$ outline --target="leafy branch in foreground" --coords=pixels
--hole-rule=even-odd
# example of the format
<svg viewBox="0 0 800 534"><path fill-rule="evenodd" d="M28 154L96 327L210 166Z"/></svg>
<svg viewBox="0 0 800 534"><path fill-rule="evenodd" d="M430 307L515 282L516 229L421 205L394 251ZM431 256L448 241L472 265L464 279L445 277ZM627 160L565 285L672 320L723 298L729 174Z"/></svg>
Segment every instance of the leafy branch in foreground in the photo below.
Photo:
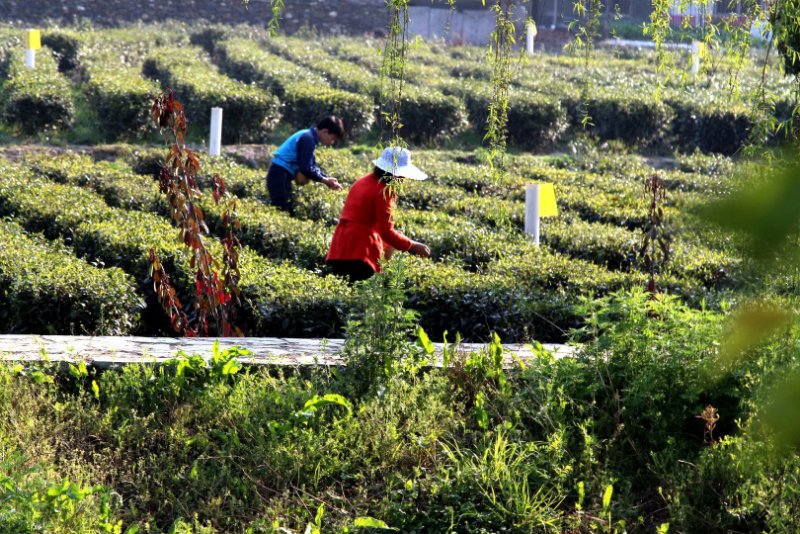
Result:
<svg viewBox="0 0 800 534"><path fill-rule="evenodd" d="M408 45L409 5L409 0L385 0L389 14L389 30L383 51L380 78L381 83L380 98L382 126L390 132L390 145L397 146L403 146L400 132L403 127L400 113L401 109L405 79L406 54Z"/></svg>
<svg viewBox="0 0 800 534"><path fill-rule="evenodd" d="M589 97L592 92L591 80L589 74L589 66L592 54L595 47L595 41L600 35L600 27L603 5L602 0L576 0L573 4L573 11L579 19L570 23L569 27L570 31L575 31L575 37L568 47L574 52L580 51L583 55L585 73L581 81L581 89L580 112L582 117L581 121L584 128L593 125L588 106ZM579 20L584 20L584 24L578 24Z"/></svg>
<svg viewBox="0 0 800 534"><path fill-rule="evenodd" d="M648 276L647 291L652 299L658 292L658 287L655 276L661 271L669 258L669 236L666 230L663 211L663 204L665 199L666 189L663 179L657 174L653 174L645 181L644 192L648 200L649 205L647 221L644 228L644 233L640 250L640 254L645 272Z"/></svg>
<svg viewBox="0 0 800 534"><path fill-rule="evenodd" d="M489 49L489 59L492 64L492 74L491 78L492 94L488 109L487 130L484 139L489 145L488 165L494 170L497 163L501 161L506 149L508 114L508 96L511 79L511 48L515 40L515 27L512 19L514 0L497 0L491 9L495 12L496 22L496 27L492 35L492 42Z"/></svg>
<svg viewBox="0 0 800 534"><path fill-rule="evenodd" d="M165 140L169 148L159 174L159 188L167 197L172 218L180 229L180 239L191 252L190 266L195 269L195 289L193 310L191 314L186 313L155 250L151 249L149 258L150 272L159 302L168 315L173 329L187 336L206 336L213 332L221 336L244 335L234 323L240 298L238 265L240 244L235 232L239 225L236 215L236 202L226 193L224 181L217 175L212 176L213 198L216 205L224 198L227 204L222 215L224 236L221 242L223 247L222 276L218 271L220 264L208 249L205 238L209 233L199 202L202 196L196 178L201 164L197 153L185 147L186 121L182 105L170 89L155 98L152 110L154 122L165 135Z"/></svg>

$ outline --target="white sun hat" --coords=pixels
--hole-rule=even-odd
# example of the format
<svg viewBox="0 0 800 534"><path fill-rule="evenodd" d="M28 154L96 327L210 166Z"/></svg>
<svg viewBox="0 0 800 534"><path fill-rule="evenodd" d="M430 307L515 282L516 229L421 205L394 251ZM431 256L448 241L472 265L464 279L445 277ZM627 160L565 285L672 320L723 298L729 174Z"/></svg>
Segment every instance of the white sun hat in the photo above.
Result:
<svg viewBox="0 0 800 534"><path fill-rule="evenodd" d="M380 157L372 163L381 170L388 172L394 176L406 178L413 180L424 180L428 178L427 174L411 163L411 154L409 150L401 147L386 147L383 151Z"/></svg>

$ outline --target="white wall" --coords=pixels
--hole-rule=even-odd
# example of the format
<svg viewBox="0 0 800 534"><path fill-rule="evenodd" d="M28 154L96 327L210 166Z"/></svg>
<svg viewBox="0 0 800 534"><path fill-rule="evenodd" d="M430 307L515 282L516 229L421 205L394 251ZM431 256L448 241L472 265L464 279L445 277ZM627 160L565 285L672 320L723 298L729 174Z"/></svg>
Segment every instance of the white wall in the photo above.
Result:
<svg viewBox="0 0 800 534"><path fill-rule="evenodd" d="M456 10L417 6L410 6L409 11L409 32L413 35L418 35L425 39L444 39L448 42L456 44L463 44L484 45L489 43L491 35L495 28L495 17L493 12L488 9L476 10ZM527 14L527 7L522 5L516 7L514 16L518 35L522 35L524 20Z"/></svg>

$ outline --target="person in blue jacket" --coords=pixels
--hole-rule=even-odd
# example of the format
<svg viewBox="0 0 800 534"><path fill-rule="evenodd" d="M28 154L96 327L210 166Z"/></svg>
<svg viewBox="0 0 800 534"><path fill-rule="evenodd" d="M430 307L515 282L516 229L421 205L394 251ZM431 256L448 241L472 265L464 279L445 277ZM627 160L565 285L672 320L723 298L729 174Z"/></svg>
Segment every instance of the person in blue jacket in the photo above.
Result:
<svg viewBox="0 0 800 534"><path fill-rule="evenodd" d="M333 190L343 189L337 179L327 175L317 166L315 158L315 149L318 144L330 146L344 137L345 132L342 120L335 116L328 116L320 121L315 127L301 130L295 133L279 146L273 154L266 181L271 204L294 215L292 180L299 185L304 185L310 181L320 182Z"/></svg>

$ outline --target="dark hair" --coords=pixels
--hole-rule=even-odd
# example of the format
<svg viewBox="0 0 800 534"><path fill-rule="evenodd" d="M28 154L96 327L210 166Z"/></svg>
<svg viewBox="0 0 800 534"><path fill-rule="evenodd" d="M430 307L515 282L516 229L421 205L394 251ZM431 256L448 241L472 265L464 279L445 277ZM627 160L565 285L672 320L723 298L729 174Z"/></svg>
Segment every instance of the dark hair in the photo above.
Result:
<svg viewBox="0 0 800 534"><path fill-rule="evenodd" d="M319 130L327 130L341 140L345 135L345 131L343 121L337 117L332 115L322 119L315 127Z"/></svg>
<svg viewBox="0 0 800 534"><path fill-rule="evenodd" d="M382 182L388 184L399 177L394 176L391 172L383 170L376 166L373 169L373 174Z"/></svg>

